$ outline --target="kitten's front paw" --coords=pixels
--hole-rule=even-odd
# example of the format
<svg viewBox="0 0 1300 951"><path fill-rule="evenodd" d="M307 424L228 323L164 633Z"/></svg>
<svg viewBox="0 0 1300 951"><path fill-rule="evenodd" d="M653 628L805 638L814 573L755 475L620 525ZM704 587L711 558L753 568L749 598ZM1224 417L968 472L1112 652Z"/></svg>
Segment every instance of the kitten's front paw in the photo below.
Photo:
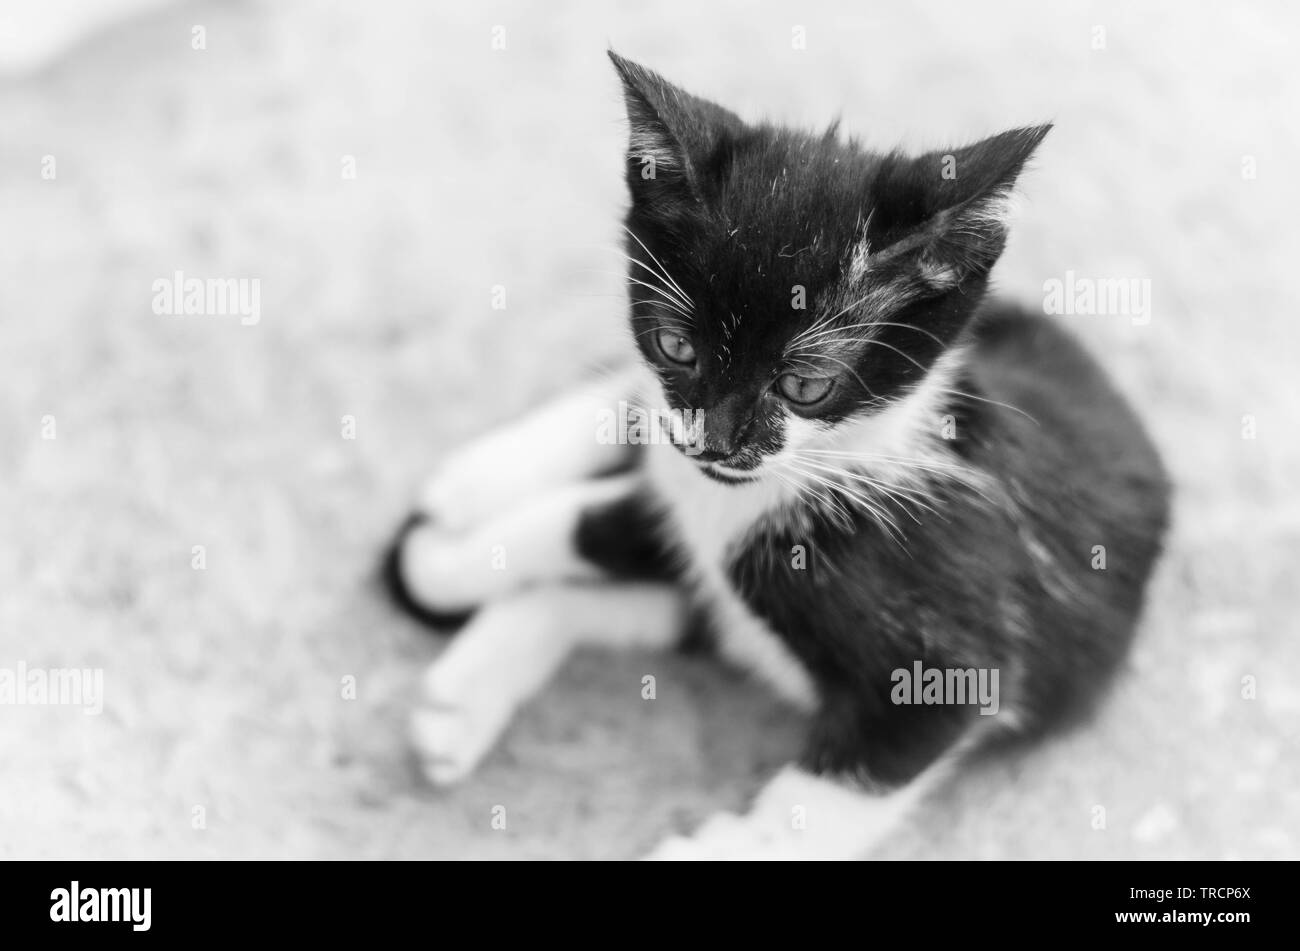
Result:
<svg viewBox="0 0 1300 951"><path fill-rule="evenodd" d="M423 774L431 784L442 786L454 784L468 777L493 746L510 721L514 706L509 696L501 691L495 658L476 651L456 650L457 640L447 652L430 666L421 684L419 700L410 720L411 742Z"/></svg>

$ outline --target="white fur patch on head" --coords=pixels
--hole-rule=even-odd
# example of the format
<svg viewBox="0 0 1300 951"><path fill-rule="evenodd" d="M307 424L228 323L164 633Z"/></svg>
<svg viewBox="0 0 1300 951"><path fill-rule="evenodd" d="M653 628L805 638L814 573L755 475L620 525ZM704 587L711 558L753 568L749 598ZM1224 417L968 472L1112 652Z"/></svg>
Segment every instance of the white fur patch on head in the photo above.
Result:
<svg viewBox="0 0 1300 951"><path fill-rule="evenodd" d="M870 243L865 237L855 245L850 252L846 278L848 283L856 285L864 280L867 274L870 254Z"/></svg>
<svg viewBox="0 0 1300 951"><path fill-rule="evenodd" d="M944 290L955 288L959 283L959 275L953 267L943 262L924 257L919 260L919 270L921 279L931 287Z"/></svg>
<svg viewBox="0 0 1300 951"><path fill-rule="evenodd" d="M628 158L643 166L649 161L656 168L679 168L681 164L677 151L659 132L633 126L630 132L628 151Z"/></svg>
<svg viewBox="0 0 1300 951"><path fill-rule="evenodd" d="M1006 230L1019 214L1022 204L1019 194L1009 187L991 193L976 200L957 218L962 225L973 225Z"/></svg>

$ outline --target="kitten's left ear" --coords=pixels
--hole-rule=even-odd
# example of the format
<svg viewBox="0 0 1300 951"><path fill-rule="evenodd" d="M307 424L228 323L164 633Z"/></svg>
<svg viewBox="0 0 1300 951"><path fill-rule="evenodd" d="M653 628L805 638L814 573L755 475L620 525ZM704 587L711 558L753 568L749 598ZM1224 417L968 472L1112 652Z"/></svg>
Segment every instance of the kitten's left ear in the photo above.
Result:
<svg viewBox="0 0 1300 951"><path fill-rule="evenodd" d="M969 278L986 276L1005 248L1014 185L1023 167L1052 126L1047 124L1004 132L963 148L934 152L896 163L883 174L877 185L881 219L873 223L874 245L883 238L881 261L914 253L922 280L938 291L959 286Z"/></svg>

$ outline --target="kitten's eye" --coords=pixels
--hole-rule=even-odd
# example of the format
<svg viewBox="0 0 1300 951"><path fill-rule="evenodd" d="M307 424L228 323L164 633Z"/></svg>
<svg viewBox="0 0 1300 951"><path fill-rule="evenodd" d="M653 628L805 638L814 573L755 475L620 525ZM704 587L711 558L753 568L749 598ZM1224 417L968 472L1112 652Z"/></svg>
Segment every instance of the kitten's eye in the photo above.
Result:
<svg viewBox="0 0 1300 951"><path fill-rule="evenodd" d="M679 364L690 364L695 361L696 355L693 346L687 339L677 332L669 330L660 330L657 335L658 345L669 360Z"/></svg>
<svg viewBox="0 0 1300 951"><path fill-rule="evenodd" d="M777 380L777 386L782 395L792 403L807 405L816 403L823 399L829 392L834 382L833 378L804 377L793 374L784 374Z"/></svg>

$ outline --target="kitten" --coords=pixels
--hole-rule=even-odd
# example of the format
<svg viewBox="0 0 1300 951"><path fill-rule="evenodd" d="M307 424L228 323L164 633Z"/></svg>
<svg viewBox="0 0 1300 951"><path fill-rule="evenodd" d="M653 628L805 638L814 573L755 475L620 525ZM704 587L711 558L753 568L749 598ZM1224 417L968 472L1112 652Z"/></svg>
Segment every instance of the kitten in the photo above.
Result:
<svg viewBox="0 0 1300 951"><path fill-rule="evenodd" d="M455 783L476 765L519 707L578 645L669 647L695 631L813 717L802 760L778 774L745 817L724 816L660 847L657 857L851 857L862 854L962 756L1002 736L1037 737L1086 713L1125 657L1167 522L1169 489L1160 461L1136 418L1090 357L1052 322L984 299L991 269L1004 248L1012 186L1049 126L1013 130L965 147L913 157L874 153L837 136L752 124L610 52L624 90L631 133L627 156L630 325L640 359L631 371L599 381L468 447L444 464L390 552L388 577L402 603L438 623L476 613L429 670L412 724L414 746L432 783ZM596 437L599 421L629 403L636 433L661 420L655 444ZM507 553L509 570L494 570L493 551Z"/></svg>

